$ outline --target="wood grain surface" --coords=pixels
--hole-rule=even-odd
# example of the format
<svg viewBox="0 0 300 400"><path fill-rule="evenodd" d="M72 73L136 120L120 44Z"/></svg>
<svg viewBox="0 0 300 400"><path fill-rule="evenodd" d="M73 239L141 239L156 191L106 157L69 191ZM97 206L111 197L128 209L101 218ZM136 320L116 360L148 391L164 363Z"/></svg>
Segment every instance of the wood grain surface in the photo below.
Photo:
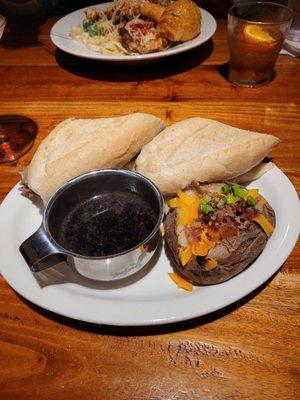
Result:
<svg viewBox="0 0 300 400"><path fill-rule="evenodd" d="M166 326L130 328L98 326L77 322L45 311L27 302L12 290L4 280L0 277L0 400L51 399L151 400L296 399L299 394L299 277L300 249L298 245L280 271L263 286L241 301L214 314L194 320ZM240 127L273 134L283 141L271 155L277 164L289 177L299 193L300 187L300 91L300 60L280 55L276 67L277 76L272 83L257 89L240 88L228 83L224 77L224 66L228 59L225 21L218 21L218 29L213 39L196 50L150 65L126 67L84 60L67 55L54 48L49 37L49 30L57 18L51 18L39 25L8 27L0 46L1 115L21 115L30 118L37 124L38 134L32 149L15 164L0 164L0 201L20 179L19 173L30 161L40 142L57 123L68 117L96 117L122 115L135 111L151 112L163 118L169 123L197 115L212 118Z"/></svg>

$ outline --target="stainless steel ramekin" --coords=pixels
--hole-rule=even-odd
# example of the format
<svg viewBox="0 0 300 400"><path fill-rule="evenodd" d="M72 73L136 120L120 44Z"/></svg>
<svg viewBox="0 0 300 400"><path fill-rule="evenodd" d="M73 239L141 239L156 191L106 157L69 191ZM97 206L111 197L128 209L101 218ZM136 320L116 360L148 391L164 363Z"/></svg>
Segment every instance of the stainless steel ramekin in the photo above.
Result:
<svg viewBox="0 0 300 400"><path fill-rule="evenodd" d="M41 226L35 233L21 244L20 251L32 271L37 272L51 267L63 261L73 265L80 274L89 278L102 281L110 281L125 278L139 271L150 259L154 253L158 244L160 233L159 229L163 219L163 198L158 188L147 178L135 172L119 169L107 169L91 172L81 175L71 180L58 189L49 201L44 212ZM57 231L66 212L81 202L105 192L117 192L115 191L135 194L141 197L154 211L156 218L156 224L151 233L140 243L127 251L109 256L91 257L73 253L62 246L57 239Z"/></svg>

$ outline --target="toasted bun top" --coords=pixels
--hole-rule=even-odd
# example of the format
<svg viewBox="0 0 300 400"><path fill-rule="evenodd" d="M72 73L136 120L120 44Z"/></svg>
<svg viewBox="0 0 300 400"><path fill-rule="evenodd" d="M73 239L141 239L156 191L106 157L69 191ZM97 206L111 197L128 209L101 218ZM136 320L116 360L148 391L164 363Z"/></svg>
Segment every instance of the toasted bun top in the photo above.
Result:
<svg viewBox="0 0 300 400"><path fill-rule="evenodd" d="M167 195L175 193L178 189L187 187L193 180L201 182L214 182L228 180L245 173L255 166L279 143L279 139L271 135L252 132L234 127L209 119L194 117L174 124L166 128L148 144L144 146L136 161L135 169L155 182L163 193Z"/></svg>
<svg viewBox="0 0 300 400"><path fill-rule="evenodd" d="M55 191L63 184L69 180L83 173L99 169L121 167L127 163L140 151L141 147L147 143L165 127L164 123L161 119L149 114L137 113L115 118L87 119L68 119L60 123L42 142L36 152L28 168L26 184L46 202Z"/></svg>

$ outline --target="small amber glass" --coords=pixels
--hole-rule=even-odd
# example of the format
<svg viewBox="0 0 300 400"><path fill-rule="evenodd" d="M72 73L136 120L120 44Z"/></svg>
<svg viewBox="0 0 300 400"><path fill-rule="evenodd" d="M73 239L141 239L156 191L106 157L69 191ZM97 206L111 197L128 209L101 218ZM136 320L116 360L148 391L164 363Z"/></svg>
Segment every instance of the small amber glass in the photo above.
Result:
<svg viewBox="0 0 300 400"><path fill-rule="evenodd" d="M228 41L230 57L229 66L229 81L241 86L252 87L256 87L261 86L271 81L275 75L274 71L274 67L286 35L290 27L292 19L292 11L287 7L279 4L267 2L249 2L231 7L228 14Z"/></svg>

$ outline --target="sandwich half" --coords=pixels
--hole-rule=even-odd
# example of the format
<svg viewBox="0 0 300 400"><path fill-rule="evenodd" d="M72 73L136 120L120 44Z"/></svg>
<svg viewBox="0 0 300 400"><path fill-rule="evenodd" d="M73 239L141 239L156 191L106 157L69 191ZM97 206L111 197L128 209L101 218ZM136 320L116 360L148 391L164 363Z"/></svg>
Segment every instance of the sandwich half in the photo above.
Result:
<svg viewBox="0 0 300 400"><path fill-rule="evenodd" d="M69 180L79 175L90 171L108 168L121 168L126 164L139 152L141 148L155 137L166 126L162 120L150 114L136 113L114 118L84 119L68 119L60 123L42 142L38 148L29 166L23 175L23 182L34 192L40 196L45 204L58 188Z"/></svg>
<svg viewBox="0 0 300 400"><path fill-rule="evenodd" d="M279 139L274 136L240 129L209 119L195 117L178 122L166 128L149 143L143 147L136 160L135 169L155 182L165 196L173 194L179 189L186 188L192 181L203 182L219 182L231 180L246 173L259 164L268 153L279 143Z"/></svg>

